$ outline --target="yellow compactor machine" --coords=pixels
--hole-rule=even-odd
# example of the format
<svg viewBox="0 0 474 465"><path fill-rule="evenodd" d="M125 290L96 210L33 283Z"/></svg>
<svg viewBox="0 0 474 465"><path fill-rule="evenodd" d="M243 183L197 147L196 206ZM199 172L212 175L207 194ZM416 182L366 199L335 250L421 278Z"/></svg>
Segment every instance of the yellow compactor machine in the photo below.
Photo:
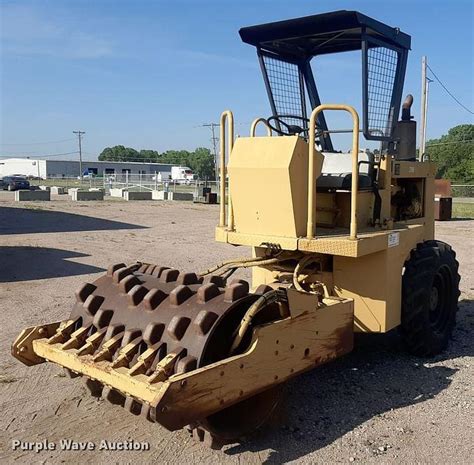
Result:
<svg viewBox="0 0 474 465"><path fill-rule="evenodd" d="M252 247L252 257L225 262L201 273L181 272L169 266L141 263L111 265L105 275L77 290L73 311L66 320L24 329L11 347L13 356L29 366L48 361L63 366L72 377L82 376L93 396L100 396L172 431L186 426L200 441L208 437L213 445L235 440L261 426L278 405L280 385L292 377L352 351L354 331L384 333L398 327L408 351L425 357L444 350L454 327L459 293L458 264L450 245L434 240L434 164L415 153L416 125L410 114L411 95L401 103L410 36L355 11L335 12L240 29L242 40L256 47L273 116L254 120L248 137L234 138L233 114L227 110L221 116L220 217L215 233L217 241ZM325 73L312 58L334 53L359 51L362 58L362 121L354 107L343 104L321 104L314 76ZM345 112L350 129L328 129L327 112ZM335 151L332 138L340 132L352 145L350 151ZM238 268L252 268L252 283L230 277ZM378 150L360 150L359 134L367 140L381 142ZM256 136L258 124L267 135Z"/></svg>

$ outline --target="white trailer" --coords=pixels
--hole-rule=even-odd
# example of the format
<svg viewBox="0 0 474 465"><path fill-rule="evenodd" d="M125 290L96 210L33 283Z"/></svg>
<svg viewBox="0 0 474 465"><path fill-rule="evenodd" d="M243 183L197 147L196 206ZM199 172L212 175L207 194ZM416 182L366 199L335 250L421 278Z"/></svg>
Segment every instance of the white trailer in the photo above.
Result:
<svg viewBox="0 0 474 465"><path fill-rule="evenodd" d="M16 175L21 175L30 178L35 178L46 179L47 173L46 160L19 158L11 158L9 159L0 160L0 177Z"/></svg>
<svg viewBox="0 0 474 465"><path fill-rule="evenodd" d="M171 179L176 182L180 183L184 183L188 184L195 179L195 176L190 168L185 166L172 166L171 171Z"/></svg>

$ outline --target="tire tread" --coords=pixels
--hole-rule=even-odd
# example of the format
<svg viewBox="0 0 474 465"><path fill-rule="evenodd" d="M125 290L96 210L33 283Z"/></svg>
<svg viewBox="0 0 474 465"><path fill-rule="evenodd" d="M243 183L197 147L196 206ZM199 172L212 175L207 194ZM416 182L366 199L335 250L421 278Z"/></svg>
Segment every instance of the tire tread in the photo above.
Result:
<svg viewBox="0 0 474 465"><path fill-rule="evenodd" d="M405 264L405 270L402 280L402 308L400 332L406 348L410 353L420 356L433 356L446 348L454 327L458 299L460 294L459 289L460 277L458 273L458 264L455 253L449 245L440 241L430 240L419 244L411 251L409 260ZM429 300L431 287L436 271L441 264L446 264L450 267L452 276L452 285L454 289L449 318L443 333L438 333L429 325Z"/></svg>

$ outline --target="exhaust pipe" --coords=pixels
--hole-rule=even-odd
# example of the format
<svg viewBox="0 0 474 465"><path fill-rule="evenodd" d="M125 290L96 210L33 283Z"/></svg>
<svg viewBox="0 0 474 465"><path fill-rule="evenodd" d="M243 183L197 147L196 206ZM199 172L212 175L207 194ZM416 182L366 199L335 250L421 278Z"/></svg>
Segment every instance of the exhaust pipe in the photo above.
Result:
<svg viewBox="0 0 474 465"><path fill-rule="evenodd" d="M413 102L413 96L410 94L408 94L405 99L402 105L402 121L409 121L413 118L411 114L411 109Z"/></svg>
<svg viewBox="0 0 474 465"><path fill-rule="evenodd" d="M402 113L401 120L397 122L394 134L394 138L396 141L396 148L394 153L395 159L407 161L416 161L416 122L412 120L411 109L413 102L413 96L408 93L402 105Z"/></svg>

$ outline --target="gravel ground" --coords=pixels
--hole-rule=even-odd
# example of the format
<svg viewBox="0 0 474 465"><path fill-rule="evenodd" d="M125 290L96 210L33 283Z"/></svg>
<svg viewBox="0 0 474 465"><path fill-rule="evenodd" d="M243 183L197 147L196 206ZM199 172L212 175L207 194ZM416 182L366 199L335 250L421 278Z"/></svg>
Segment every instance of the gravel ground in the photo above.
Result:
<svg viewBox="0 0 474 465"><path fill-rule="evenodd" d="M110 263L140 259L161 264L170 264L182 270L197 271L227 258L248 255L248 249L215 243L213 237L218 207L180 203L154 202L127 203L119 201L73 203L58 197L49 203L14 204L9 195L0 193L0 302L2 313L0 340L0 462L5 463L128 463L133 461L175 463L279 463L283 462L316 463L471 463L473 454L472 402L474 298L473 221L454 221L436 224L436 238L451 243L457 252L460 263L462 293L457 327L450 348L442 355L426 361L401 353L396 335L359 335L355 351L345 357L301 376L286 385L286 403L271 426L246 442L227 446L221 451L213 451L194 441L183 431L171 433L104 402L98 402L87 396L81 381L66 378L58 367L48 364L27 368L10 356L10 344L21 329L34 324L59 320L67 316L73 302L73 292L82 282L93 280ZM12 440L59 442L63 437L99 444L102 439L114 441L131 439L149 442L149 451L33 451L12 450Z"/></svg>

